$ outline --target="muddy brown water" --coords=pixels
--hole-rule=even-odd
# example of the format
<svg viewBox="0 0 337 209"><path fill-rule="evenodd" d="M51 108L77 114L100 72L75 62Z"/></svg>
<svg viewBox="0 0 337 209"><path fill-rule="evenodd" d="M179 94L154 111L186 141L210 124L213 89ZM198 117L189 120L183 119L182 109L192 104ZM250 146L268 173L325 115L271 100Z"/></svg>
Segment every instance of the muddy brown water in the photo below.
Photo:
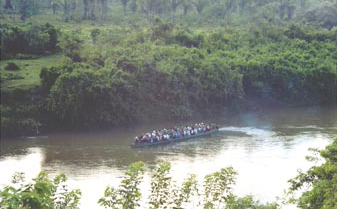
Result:
<svg viewBox="0 0 337 209"><path fill-rule="evenodd" d="M227 166L233 166L239 173L234 190L236 194L241 195L251 194L263 202L272 201L283 194L283 190L288 187L287 180L295 176L297 169L307 169L313 164L306 161L305 156L310 154L308 147L323 148L337 136L337 108L299 108L295 109L275 109L245 113L225 118L205 119L205 121L218 122L221 131L212 135L172 144L145 148L132 148L128 145L133 141L133 136L155 129L184 124L178 121L174 122L148 124L94 132L58 133L35 137L11 139L1 139L0 168L0 188L9 183L14 171L23 171L28 179L34 178L42 170L47 171L52 177L62 172L68 176L70 187L82 189L81 208L98 208L97 201L103 194L106 185L118 185L129 164L140 160L145 162L148 168L141 186L145 198L148 194L151 170L159 161L166 160L172 163L171 175L178 183L190 173L196 173L201 181L206 174Z"/></svg>

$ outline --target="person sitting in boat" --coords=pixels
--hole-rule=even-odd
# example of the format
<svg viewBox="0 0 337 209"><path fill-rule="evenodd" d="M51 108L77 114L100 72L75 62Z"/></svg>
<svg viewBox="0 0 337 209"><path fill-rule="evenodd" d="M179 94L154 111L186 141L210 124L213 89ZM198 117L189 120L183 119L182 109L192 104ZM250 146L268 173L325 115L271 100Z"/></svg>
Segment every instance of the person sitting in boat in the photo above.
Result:
<svg viewBox="0 0 337 209"><path fill-rule="evenodd" d="M169 129L155 130L149 133L143 134L145 135L137 136L135 138L135 143L154 143L160 141L168 141L192 135L194 135L207 132L219 128L216 124L206 125L202 122L203 123L197 123L191 126L178 127L174 127Z"/></svg>

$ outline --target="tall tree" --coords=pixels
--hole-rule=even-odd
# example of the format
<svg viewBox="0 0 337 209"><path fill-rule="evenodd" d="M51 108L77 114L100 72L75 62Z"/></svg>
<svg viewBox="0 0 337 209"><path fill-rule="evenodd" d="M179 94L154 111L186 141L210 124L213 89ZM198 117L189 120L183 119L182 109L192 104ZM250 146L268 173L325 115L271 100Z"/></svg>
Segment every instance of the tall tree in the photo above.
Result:
<svg viewBox="0 0 337 209"><path fill-rule="evenodd" d="M52 4L51 7L54 15L55 15L57 10L58 6L57 4Z"/></svg>
<svg viewBox="0 0 337 209"><path fill-rule="evenodd" d="M105 21L107 16L108 8L107 1L109 0L99 0L101 7L101 20L104 21Z"/></svg>
<svg viewBox="0 0 337 209"><path fill-rule="evenodd" d="M132 12L135 13L136 13L138 5L137 4L137 0L131 0L130 7Z"/></svg>
<svg viewBox="0 0 337 209"><path fill-rule="evenodd" d="M89 6L89 0L83 0L83 19L87 19L88 18Z"/></svg>
<svg viewBox="0 0 337 209"><path fill-rule="evenodd" d="M29 12L28 11L30 2L26 0L20 0L20 12L21 16L20 18L24 23L25 21L29 16Z"/></svg>
<svg viewBox="0 0 337 209"><path fill-rule="evenodd" d="M285 15L287 15L287 20L291 20L293 17L296 7L290 0L281 0L281 3L279 7L280 19L283 20L284 20Z"/></svg>
<svg viewBox="0 0 337 209"><path fill-rule="evenodd" d="M184 17L186 17L188 13L188 12L192 7L193 4L192 4L191 0L183 0L182 3Z"/></svg>
<svg viewBox="0 0 337 209"><path fill-rule="evenodd" d="M247 6L249 2L245 0L239 0L238 5L241 13L243 13Z"/></svg>
<svg viewBox="0 0 337 209"><path fill-rule="evenodd" d="M209 1L207 0L195 0L192 2L196 9L198 16L201 17L201 14L204 9L209 3Z"/></svg>
<svg viewBox="0 0 337 209"><path fill-rule="evenodd" d="M307 3L307 0L300 0L300 2L299 3L302 9L306 7Z"/></svg>
<svg viewBox="0 0 337 209"><path fill-rule="evenodd" d="M68 1L70 0L64 0L63 7L64 12L63 17L64 15L64 19L67 23L69 21L70 13L70 5Z"/></svg>
<svg viewBox="0 0 337 209"><path fill-rule="evenodd" d="M228 24L232 23L231 22L231 16L234 11L235 11L236 7L236 1L234 0L227 0L225 3L225 15L227 23Z"/></svg>
<svg viewBox="0 0 337 209"><path fill-rule="evenodd" d="M70 6L70 19L73 20L74 18L75 13L77 6L77 1L76 0L72 0L70 3L69 8Z"/></svg>
<svg viewBox="0 0 337 209"><path fill-rule="evenodd" d="M147 18L151 23L153 19L153 17L157 14L161 14L163 12L162 7L166 2L166 0L141 0L140 3L141 10L146 14Z"/></svg>
<svg viewBox="0 0 337 209"><path fill-rule="evenodd" d="M13 8L11 0L6 0L5 3L5 9L11 9L12 11Z"/></svg>
<svg viewBox="0 0 337 209"><path fill-rule="evenodd" d="M96 18L95 12L96 4L96 0L90 0L90 18L91 20L95 20Z"/></svg>
<svg viewBox="0 0 337 209"><path fill-rule="evenodd" d="M120 0L122 4L124 13L124 15L127 15L127 6L129 2L129 0Z"/></svg>
<svg viewBox="0 0 337 209"><path fill-rule="evenodd" d="M181 5L183 1L181 0L169 0L171 11L171 17L173 22L175 20L176 12L179 6L180 5Z"/></svg>

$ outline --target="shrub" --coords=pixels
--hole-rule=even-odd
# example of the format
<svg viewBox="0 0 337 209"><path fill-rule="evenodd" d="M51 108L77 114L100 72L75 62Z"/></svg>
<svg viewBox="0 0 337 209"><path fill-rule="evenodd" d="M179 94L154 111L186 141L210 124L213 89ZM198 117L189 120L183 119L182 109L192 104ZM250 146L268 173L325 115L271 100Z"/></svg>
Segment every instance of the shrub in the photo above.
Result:
<svg viewBox="0 0 337 209"><path fill-rule="evenodd" d="M304 188L304 191L299 198L291 199L290 200L295 202L299 208L321 208L325 209L330 208L337 208L337 198L336 194L337 182L337 138L335 138L332 144L328 145L324 150L311 150L318 154L325 160L323 164L316 166L311 167L308 171L304 172L300 171L297 176L289 181L291 185L289 194L295 194L296 191L302 191ZM317 156L310 156L306 158L309 160L318 160Z"/></svg>
<svg viewBox="0 0 337 209"><path fill-rule="evenodd" d="M48 178L47 173L41 171L38 176L34 179L32 183L24 184L24 173L14 173L12 181L15 186L5 186L3 190L0 191L0 202L1 208L66 208L73 209L78 208L79 201L81 196L81 190L74 190L68 191L68 187L65 183L67 180L66 176L63 174L58 175L52 180Z"/></svg>
<svg viewBox="0 0 337 209"><path fill-rule="evenodd" d="M10 71L14 71L21 70L21 69L18 65L13 62L9 62L9 64L8 62L5 68L5 70Z"/></svg>

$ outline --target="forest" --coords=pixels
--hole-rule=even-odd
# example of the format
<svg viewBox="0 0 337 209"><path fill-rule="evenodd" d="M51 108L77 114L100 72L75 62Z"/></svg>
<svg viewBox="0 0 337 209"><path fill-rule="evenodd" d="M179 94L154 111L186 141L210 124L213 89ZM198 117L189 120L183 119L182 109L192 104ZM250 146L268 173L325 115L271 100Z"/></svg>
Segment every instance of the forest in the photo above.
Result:
<svg viewBox="0 0 337 209"><path fill-rule="evenodd" d="M2 0L0 17L1 55L1 136L26 135L55 130L110 127L118 125L131 124L147 121L173 120L243 111L254 108L262 108L266 106L323 106L336 105L337 73L336 67L337 53L337 2L333 0L261 0L257 1L235 0L87 0L80 1L42 0L31 1L25 0Z"/></svg>

